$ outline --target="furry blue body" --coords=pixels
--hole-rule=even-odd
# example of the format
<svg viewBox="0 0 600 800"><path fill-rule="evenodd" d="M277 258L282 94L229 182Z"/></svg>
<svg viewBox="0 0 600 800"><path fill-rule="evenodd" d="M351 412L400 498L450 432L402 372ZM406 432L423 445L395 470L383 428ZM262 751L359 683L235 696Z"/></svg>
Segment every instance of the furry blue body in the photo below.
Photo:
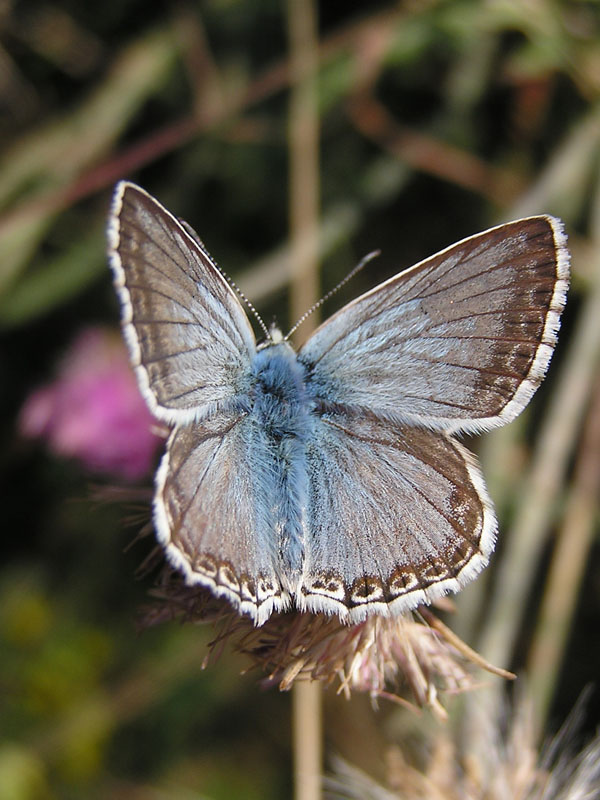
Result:
<svg viewBox="0 0 600 800"><path fill-rule="evenodd" d="M253 429L254 438L262 438L265 460L262 466L267 525L266 537L275 533L275 537L276 557L285 572L297 577L302 568L305 550L305 521L308 481L306 451L307 435L311 428L310 402L306 392L304 368L289 344L283 341L262 347L254 358L252 372L251 408L249 422Z"/></svg>

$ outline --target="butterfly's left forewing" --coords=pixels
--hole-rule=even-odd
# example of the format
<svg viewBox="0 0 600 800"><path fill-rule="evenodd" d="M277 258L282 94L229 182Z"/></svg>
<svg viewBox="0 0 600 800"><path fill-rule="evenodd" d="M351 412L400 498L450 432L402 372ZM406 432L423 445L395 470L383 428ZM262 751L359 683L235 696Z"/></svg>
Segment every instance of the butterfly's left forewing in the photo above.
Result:
<svg viewBox="0 0 600 800"><path fill-rule="evenodd" d="M496 520L474 457L448 435L417 428L394 427L373 418L349 418L342 415L326 414L316 419L306 449L311 478L307 508L306 564L296 600L301 608L338 614L347 621L358 622L370 614L390 615L400 613L459 589L485 566L495 543Z"/></svg>
<svg viewBox="0 0 600 800"><path fill-rule="evenodd" d="M223 406L228 407L246 390L251 361L256 349L252 329L238 299L201 244L178 220L142 189L123 181L115 191L109 226L110 259L116 288L121 301L123 329L141 390L155 417L172 424L188 423L206 416Z"/></svg>

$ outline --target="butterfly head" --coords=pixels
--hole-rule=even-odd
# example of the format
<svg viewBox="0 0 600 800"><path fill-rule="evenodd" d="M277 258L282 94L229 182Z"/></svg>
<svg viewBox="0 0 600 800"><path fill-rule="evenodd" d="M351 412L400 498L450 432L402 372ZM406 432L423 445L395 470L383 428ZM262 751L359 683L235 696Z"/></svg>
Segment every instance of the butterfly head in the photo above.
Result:
<svg viewBox="0 0 600 800"><path fill-rule="evenodd" d="M284 336L280 328L273 322L268 329L268 337L259 343L257 348L259 351L276 345L280 345L288 340Z"/></svg>
<svg viewBox="0 0 600 800"><path fill-rule="evenodd" d="M282 331L279 328L274 322L269 329L270 339L273 344L277 344L281 343L284 339Z"/></svg>

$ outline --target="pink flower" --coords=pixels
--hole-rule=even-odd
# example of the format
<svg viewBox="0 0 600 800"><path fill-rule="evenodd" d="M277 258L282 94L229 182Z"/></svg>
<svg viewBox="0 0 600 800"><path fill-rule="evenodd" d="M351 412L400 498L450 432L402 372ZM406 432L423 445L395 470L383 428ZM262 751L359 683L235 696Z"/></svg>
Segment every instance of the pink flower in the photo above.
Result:
<svg viewBox="0 0 600 800"><path fill-rule="evenodd" d="M157 446L161 439L152 429L155 422L141 396L123 344L119 337L101 328L91 328L83 331L75 340L60 367L55 381L34 391L25 402L20 415L19 428L24 436L46 439L49 447L56 454L80 460L89 470L133 480L141 478L151 470Z"/></svg>

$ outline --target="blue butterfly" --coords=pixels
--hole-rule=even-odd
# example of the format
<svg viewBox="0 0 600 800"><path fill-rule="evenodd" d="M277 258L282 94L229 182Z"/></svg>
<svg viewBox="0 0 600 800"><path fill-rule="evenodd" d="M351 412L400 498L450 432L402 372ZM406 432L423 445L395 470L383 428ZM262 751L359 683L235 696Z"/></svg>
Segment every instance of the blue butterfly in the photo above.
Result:
<svg viewBox="0 0 600 800"><path fill-rule="evenodd" d="M109 225L110 260L122 311L123 330L141 390L152 413L172 428L156 478L154 517L157 536L171 564L184 575L188 584L206 586L260 626L272 613L293 607L302 611L333 613L353 624L372 614L391 616L458 590L485 566L496 541L497 521L476 460L456 439L454 434L481 432L511 421L523 410L543 378L551 358L568 285L569 257L561 222L547 215L507 223L466 239L399 274L346 305L318 328L297 354L276 328L259 346L240 301L196 235L141 188L124 181L116 187Z"/></svg>

